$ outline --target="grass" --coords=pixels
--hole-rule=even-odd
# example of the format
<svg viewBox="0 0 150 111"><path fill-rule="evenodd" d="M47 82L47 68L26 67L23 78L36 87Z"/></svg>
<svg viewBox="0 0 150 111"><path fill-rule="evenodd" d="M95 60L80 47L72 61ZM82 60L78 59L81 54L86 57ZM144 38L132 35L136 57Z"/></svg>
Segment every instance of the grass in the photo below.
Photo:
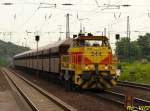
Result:
<svg viewBox="0 0 150 111"><path fill-rule="evenodd" d="M122 72L120 78L120 80L125 80L139 83L143 83L150 84L150 63L144 64L143 64L139 62L135 62L130 64L128 63L123 62L125 63L121 63L122 68Z"/></svg>

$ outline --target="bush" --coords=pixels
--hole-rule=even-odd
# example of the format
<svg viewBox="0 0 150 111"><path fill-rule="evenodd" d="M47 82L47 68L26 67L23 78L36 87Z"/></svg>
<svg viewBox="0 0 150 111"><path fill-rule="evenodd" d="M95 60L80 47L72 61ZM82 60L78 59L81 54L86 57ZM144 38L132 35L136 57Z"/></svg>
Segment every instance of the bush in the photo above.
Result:
<svg viewBox="0 0 150 111"><path fill-rule="evenodd" d="M9 62L7 58L1 57L0 58L0 66L5 66L9 64Z"/></svg>
<svg viewBox="0 0 150 111"><path fill-rule="evenodd" d="M142 83L146 83L150 84L150 73L149 75L150 71L150 66L149 62L148 64L144 64L137 62L135 62L131 64L126 63L122 63L123 72L122 73L120 77L120 80L125 80L129 81Z"/></svg>

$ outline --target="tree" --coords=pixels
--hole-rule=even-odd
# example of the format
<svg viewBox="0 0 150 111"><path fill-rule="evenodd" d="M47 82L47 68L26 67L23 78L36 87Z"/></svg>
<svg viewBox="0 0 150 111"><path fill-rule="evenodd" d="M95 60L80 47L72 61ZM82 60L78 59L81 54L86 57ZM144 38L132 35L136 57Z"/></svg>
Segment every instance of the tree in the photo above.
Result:
<svg viewBox="0 0 150 111"><path fill-rule="evenodd" d="M139 36L139 37L137 41L141 48L142 52L142 58L146 58L150 59L150 34L148 33L147 33L143 36Z"/></svg>
<svg viewBox="0 0 150 111"><path fill-rule="evenodd" d="M128 46L129 42L129 38L123 37L125 38L121 38L121 40L116 43L116 53L119 59L126 59L128 57L129 53Z"/></svg>
<svg viewBox="0 0 150 111"><path fill-rule="evenodd" d="M137 41L132 41L131 44L131 50L130 55L131 53L131 58L136 59L140 59L142 54L142 50L140 46Z"/></svg>
<svg viewBox="0 0 150 111"><path fill-rule="evenodd" d="M138 41L131 41L130 44L130 56L132 60L135 59L140 59L145 58L149 60L150 60L150 34L146 33L148 34L146 34L143 36L138 36L140 37L136 40ZM128 59L129 57L129 38L125 37L124 38L120 38L122 39L116 43L116 54L118 55L119 59Z"/></svg>
<svg viewBox="0 0 150 111"><path fill-rule="evenodd" d="M120 60L121 59L129 59L129 56L130 56L131 59L134 60L132 59L137 59L141 58L141 48L137 41L131 41L130 43L130 47L129 44L129 38L125 37L123 39L122 37L120 41L116 43L116 52ZM130 51L130 55L129 55L129 51Z"/></svg>

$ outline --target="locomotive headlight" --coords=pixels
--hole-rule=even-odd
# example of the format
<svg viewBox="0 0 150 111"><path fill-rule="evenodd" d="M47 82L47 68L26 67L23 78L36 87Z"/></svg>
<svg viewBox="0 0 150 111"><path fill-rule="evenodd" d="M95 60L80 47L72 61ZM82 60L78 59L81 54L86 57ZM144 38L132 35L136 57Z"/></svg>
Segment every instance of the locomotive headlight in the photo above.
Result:
<svg viewBox="0 0 150 111"><path fill-rule="evenodd" d="M85 70L89 70L89 67L87 66L85 66Z"/></svg>
<svg viewBox="0 0 150 111"><path fill-rule="evenodd" d="M105 66L105 70L108 70L108 66Z"/></svg>

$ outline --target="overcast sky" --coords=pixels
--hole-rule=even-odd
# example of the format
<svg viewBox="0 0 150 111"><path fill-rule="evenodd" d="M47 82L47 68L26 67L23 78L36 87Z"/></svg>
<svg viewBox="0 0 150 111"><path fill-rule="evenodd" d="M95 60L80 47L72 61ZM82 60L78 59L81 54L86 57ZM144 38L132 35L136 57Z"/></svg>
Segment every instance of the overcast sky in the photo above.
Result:
<svg viewBox="0 0 150 111"><path fill-rule="evenodd" d="M10 41L16 44L22 45L26 44L32 48L36 48L34 37L37 33L41 36L39 44L41 46L51 43L58 40L59 36L60 26L62 29L62 36L61 34L62 39L65 39L66 13L70 13L70 28L71 34L77 34L80 29L80 20L85 28L85 32L91 32L95 34L100 34L106 27L110 40L111 44L115 43L115 38L114 34L119 33L122 37L126 37L126 27L127 16L130 16L131 38L132 40L136 40L139 34L143 34L150 31L150 0L0 0L0 15L1 13L0 22L0 40ZM70 3L73 5L69 6L61 5L66 3ZM123 7L120 5L127 5L125 4L132 5L129 7ZM14 3L11 5L4 5L4 3ZM42 8L46 6L48 8ZM11 39L10 36L10 31L11 33ZM52 4L56 4L56 6Z"/></svg>

